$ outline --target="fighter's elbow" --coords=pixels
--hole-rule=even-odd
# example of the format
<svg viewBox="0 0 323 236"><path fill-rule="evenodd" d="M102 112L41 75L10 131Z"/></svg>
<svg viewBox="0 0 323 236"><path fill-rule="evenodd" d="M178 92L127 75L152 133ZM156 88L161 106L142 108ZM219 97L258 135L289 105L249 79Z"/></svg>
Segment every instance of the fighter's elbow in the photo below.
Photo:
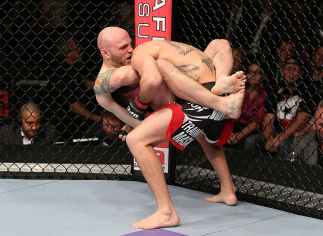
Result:
<svg viewBox="0 0 323 236"><path fill-rule="evenodd" d="M144 78L144 77L141 78L141 82L140 86L146 86L151 89L158 89L162 84L162 77L161 75L156 73L157 74L151 74L148 76Z"/></svg>

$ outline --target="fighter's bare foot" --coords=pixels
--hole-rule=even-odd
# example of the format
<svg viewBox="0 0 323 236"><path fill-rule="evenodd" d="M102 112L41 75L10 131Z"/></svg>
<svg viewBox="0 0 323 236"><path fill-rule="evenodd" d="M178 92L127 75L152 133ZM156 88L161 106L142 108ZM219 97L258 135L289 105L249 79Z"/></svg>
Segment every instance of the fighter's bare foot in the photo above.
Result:
<svg viewBox="0 0 323 236"><path fill-rule="evenodd" d="M230 94L229 96L223 97L222 98L223 104L222 102L223 107L222 112L232 118L235 119L239 118L241 114L241 107L243 102L245 91L244 85L238 92Z"/></svg>
<svg viewBox="0 0 323 236"><path fill-rule="evenodd" d="M226 191L225 190L220 192L219 194L215 195L212 197L206 197L205 201L216 203L225 203L230 206L232 206L236 205L237 201L237 198L235 194L235 188L233 185L232 189L233 191L230 190Z"/></svg>
<svg viewBox="0 0 323 236"><path fill-rule="evenodd" d="M246 76L243 71L239 71L234 74L230 76L220 76L220 77L216 79L216 83L214 87L210 91L216 95L221 95L225 93L234 93L239 91L242 87L243 86L245 86L246 78Z"/></svg>
<svg viewBox="0 0 323 236"><path fill-rule="evenodd" d="M157 212L142 220L136 223L132 224L133 229L134 228L143 229L151 229L167 227L174 227L178 225L180 220L178 215L176 212L176 211L170 214L164 214L160 212L157 211Z"/></svg>
<svg viewBox="0 0 323 236"><path fill-rule="evenodd" d="M233 193L227 194L220 192L219 194L215 195L212 197L206 197L205 201L216 203L225 203L230 206L232 206L236 205L237 201L237 198L235 194Z"/></svg>

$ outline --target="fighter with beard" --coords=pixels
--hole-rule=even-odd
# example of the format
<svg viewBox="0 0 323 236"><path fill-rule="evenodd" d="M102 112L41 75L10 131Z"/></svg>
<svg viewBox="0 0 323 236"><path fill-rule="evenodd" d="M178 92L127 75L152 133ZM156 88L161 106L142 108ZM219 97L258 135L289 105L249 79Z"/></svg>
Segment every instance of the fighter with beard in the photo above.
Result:
<svg viewBox="0 0 323 236"><path fill-rule="evenodd" d="M131 46L131 40L127 32L119 28L114 27L104 29L100 34L98 38L98 44L103 60L103 65L96 81L95 88L97 99L101 106L115 114L126 123L136 128L129 135L127 139L128 146L135 147L139 147L136 151L131 148L132 153L136 153L141 150L144 157L139 164L144 175L147 181L154 193L158 203L158 208L156 213L141 221L131 226L137 228L143 228L148 229L171 226L175 226L179 223L179 219L168 192L160 162L155 157L156 154L151 147L160 142L165 140L166 129L172 117L172 113L170 109L163 109L156 112L151 115L141 123L136 119L129 115L127 110L115 102L112 95L118 93L123 86L131 85L134 87L126 91L129 100L138 94L139 90L138 83L140 80L138 73L129 66L133 50ZM188 90L183 92L183 96L178 95L181 99L188 97L191 102L195 102L194 97L203 96L207 104L201 104L215 106L214 102L228 102L229 99L221 99L231 97L220 97L215 95L196 82L179 71L171 64L164 60L159 60L157 64L164 77L168 77L167 83L162 83L157 95L148 105L155 110L171 102L176 102L177 99L169 88L175 85L175 88L180 82L182 87L179 91ZM229 205L235 205L237 201L234 188L226 161L225 155L222 147L214 148L206 141L202 134L195 138L200 142L207 157L218 174L221 182L221 193L205 200L215 202L224 202ZM209 48L206 51L210 52L213 62L219 60L215 55L222 55L221 63L225 61L225 65L220 68L216 67L217 71L225 78L220 81L223 83L227 83L230 88L234 87L234 91L238 94L233 96L234 100L238 99L242 100L244 92L243 73L236 74L232 76L228 76L232 69L233 61L231 50L219 53L215 53L215 49ZM133 140L137 140L138 133L140 133L141 147L133 145ZM145 169L146 162L151 168L147 176ZM155 175L154 179L149 178L150 174ZM227 55L227 62L222 54ZM124 96L120 95L121 100L125 100ZM186 95L194 92L194 96L190 95ZM177 80L173 85L172 80ZM206 106L204 109L209 110ZM163 121L159 122L162 117ZM146 129L150 129L149 133Z"/></svg>

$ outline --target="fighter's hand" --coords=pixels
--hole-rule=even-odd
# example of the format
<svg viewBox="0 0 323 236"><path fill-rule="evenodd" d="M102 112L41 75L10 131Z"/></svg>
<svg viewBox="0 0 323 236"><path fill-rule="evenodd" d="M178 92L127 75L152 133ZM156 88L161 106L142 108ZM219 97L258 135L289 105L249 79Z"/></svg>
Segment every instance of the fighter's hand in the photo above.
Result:
<svg viewBox="0 0 323 236"><path fill-rule="evenodd" d="M119 138L121 143L125 143L127 135L128 135L128 132L126 130L122 130L119 134Z"/></svg>
<svg viewBox="0 0 323 236"><path fill-rule="evenodd" d="M125 143L127 135L129 135L127 134L133 130L133 128L128 125L125 125L122 129L122 130L119 134L119 138L121 143Z"/></svg>
<svg viewBox="0 0 323 236"><path fill-rule="evenodd" d="M138 98L136 97L128 103L127 109L130 115L137 119L141 121L145 118L145 114L147 113L148 109L148 104L144 104L140 102Z"/></svg>

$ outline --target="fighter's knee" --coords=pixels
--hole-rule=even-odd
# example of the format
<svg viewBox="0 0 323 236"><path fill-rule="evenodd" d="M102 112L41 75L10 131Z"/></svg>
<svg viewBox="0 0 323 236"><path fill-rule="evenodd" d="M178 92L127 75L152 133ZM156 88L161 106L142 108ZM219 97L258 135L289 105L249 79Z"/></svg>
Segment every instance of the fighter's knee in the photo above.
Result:
<svg viewBox="0 0 323 236"><path fill-rule="evenodd" d="M136 137L135 131L133 131L129 133L128 134L126 138L126 141L127 145L129 148L133 147L134 143L135 145L136 140L135 136Z"/></svg>
<svg viewBox="0 0 323 236"><path fill-rule="evenodd" d="M219 50L223 50L232 52L232 48L230 42L228 40L224 39L215 39L210 42L209 46L213 48L218 48Z"/></svg>

